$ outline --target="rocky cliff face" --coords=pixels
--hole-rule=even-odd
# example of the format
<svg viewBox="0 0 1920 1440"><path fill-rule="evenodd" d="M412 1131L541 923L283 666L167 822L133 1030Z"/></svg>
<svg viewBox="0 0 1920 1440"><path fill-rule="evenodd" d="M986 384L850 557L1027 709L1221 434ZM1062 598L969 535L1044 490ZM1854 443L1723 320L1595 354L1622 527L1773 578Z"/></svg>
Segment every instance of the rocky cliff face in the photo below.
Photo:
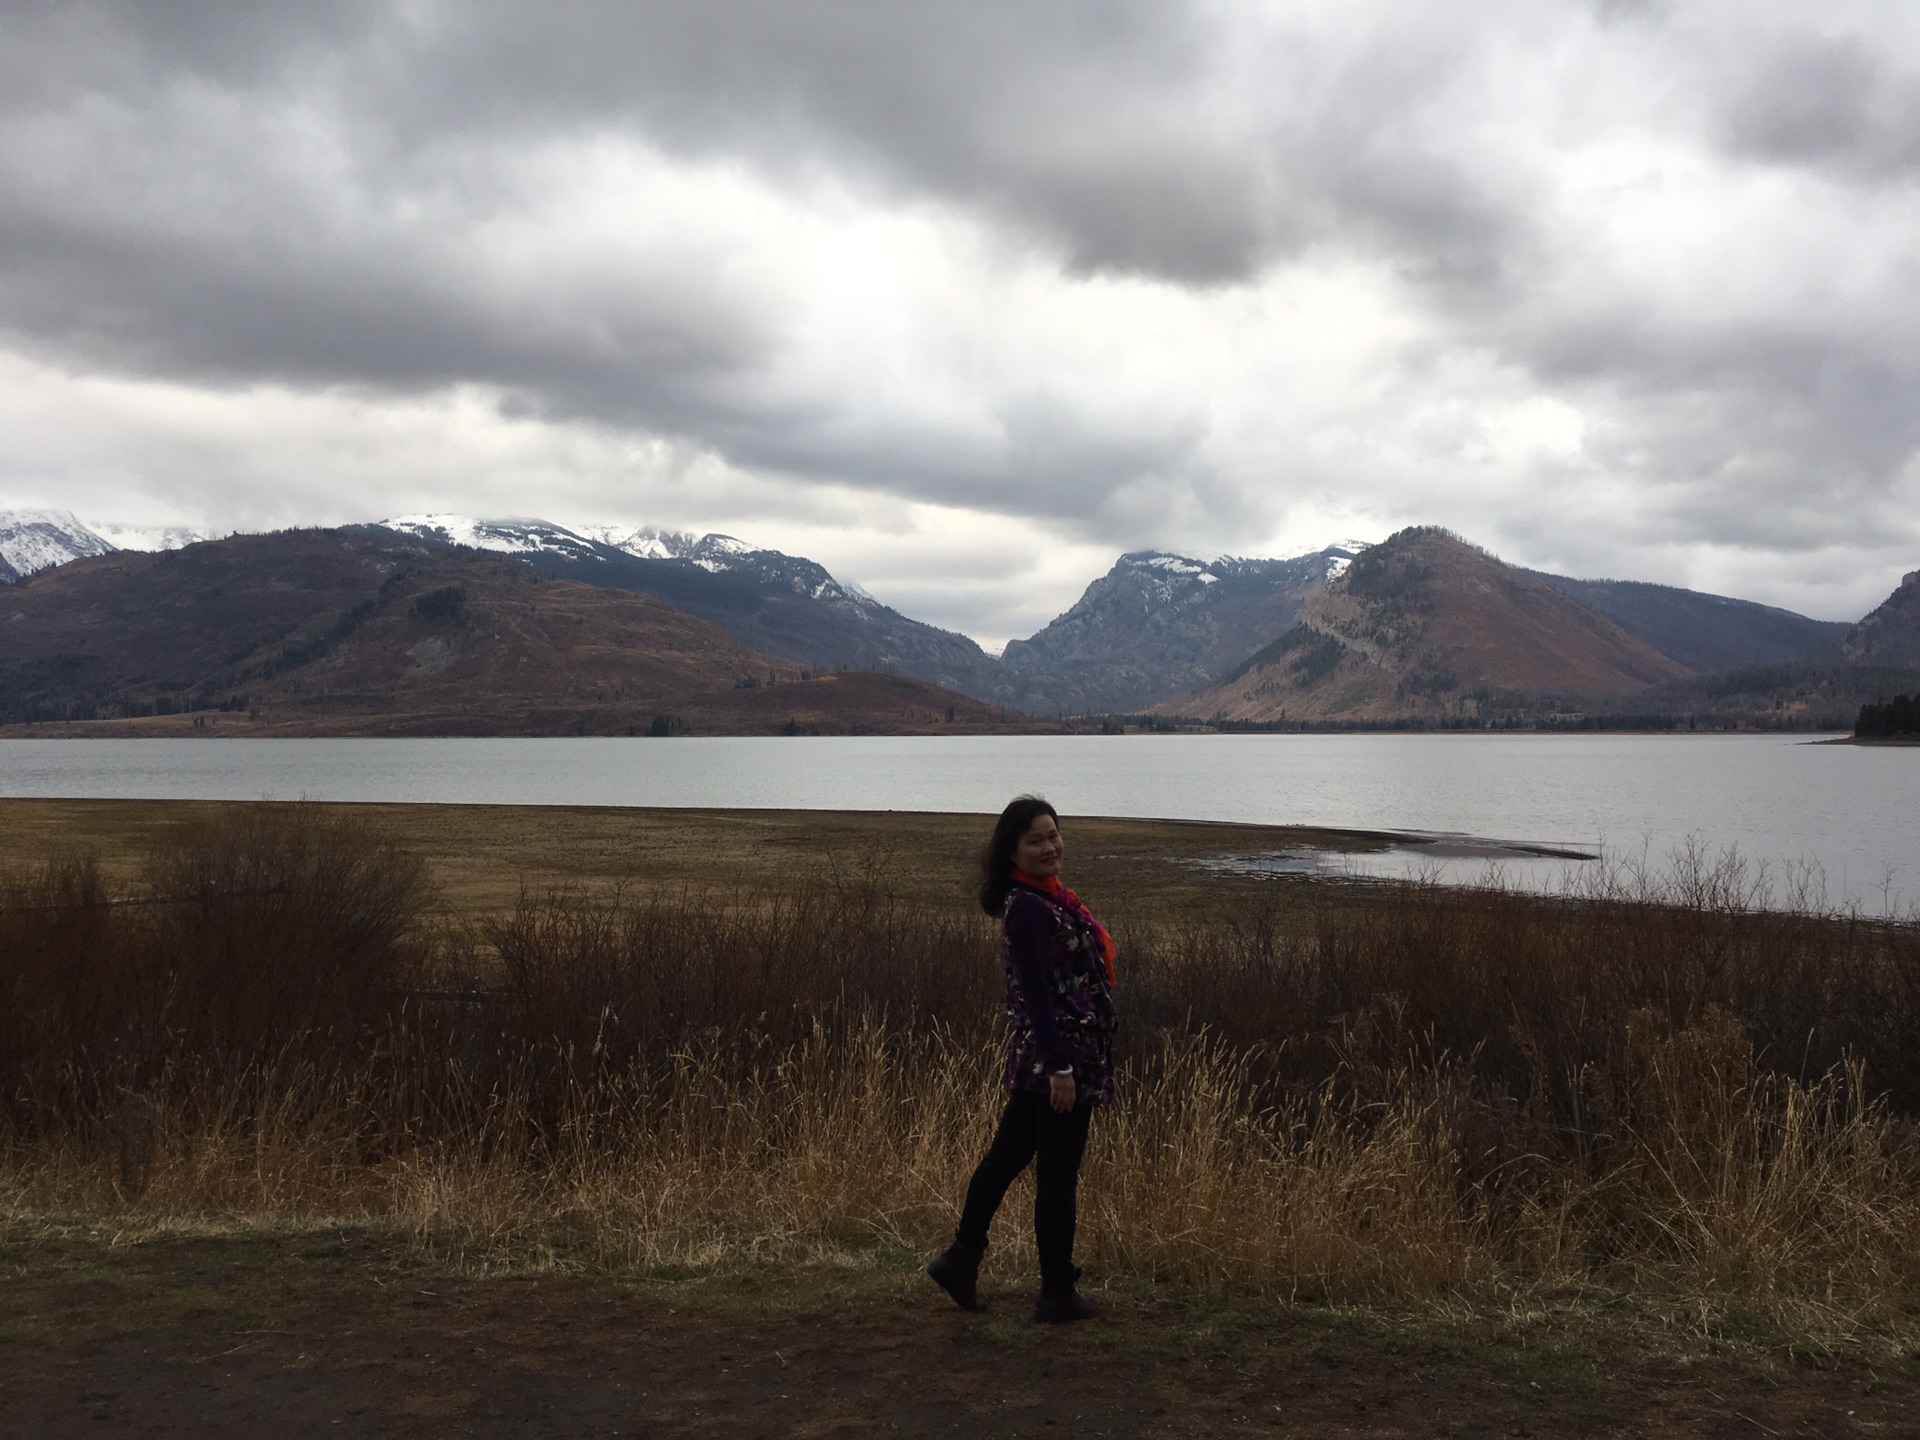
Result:
<svg viewBox="0 0 1920 1440"><path fill-rule="evenodd" d="M1852 663L1920 668L1920 569L1907 574L1892 594L1878 607L1854 626L1842 643L1842 654Z"/></svg>
<svg viewBox="0 0 1920 1440"><path fill-rule="evenodd" d="M1495 696L1521 693L1605 696L1628 694L1686 674L1688 669L1537 578L1435 528L1404 530L1356 558L1346 572L1305 604L1298 623L1223 682L1160 707L1190 715L1238 720L1365 721L1472 718Z"/></svg>
<svg viewBox="0 0 1920 1440"><path fill-rule="evenodd" d="M1348 543L1287 560L1225 558L1210 563L1157 551L1124 555L1107 575L1094 582L1073 607L1031 638L1007 645L993 699L1036 714L1134 712L1175 695L1208 685L1296 621L1303 606L1363 548Z"/></svg>

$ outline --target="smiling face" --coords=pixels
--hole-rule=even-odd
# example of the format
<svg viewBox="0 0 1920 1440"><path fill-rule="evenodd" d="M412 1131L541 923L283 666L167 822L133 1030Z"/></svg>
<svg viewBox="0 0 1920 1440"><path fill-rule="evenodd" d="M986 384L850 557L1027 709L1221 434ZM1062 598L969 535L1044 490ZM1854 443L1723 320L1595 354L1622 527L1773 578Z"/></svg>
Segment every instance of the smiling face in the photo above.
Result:
<svg viewBox="0 0 1920 1440"><path fill-rule="evenodd" d="M1064 842L1053 816L1043 813L1035 818L1016 843L1012 861L1017 869L1036 878L1045 878L1059 874L1064 848Z"/></svg>

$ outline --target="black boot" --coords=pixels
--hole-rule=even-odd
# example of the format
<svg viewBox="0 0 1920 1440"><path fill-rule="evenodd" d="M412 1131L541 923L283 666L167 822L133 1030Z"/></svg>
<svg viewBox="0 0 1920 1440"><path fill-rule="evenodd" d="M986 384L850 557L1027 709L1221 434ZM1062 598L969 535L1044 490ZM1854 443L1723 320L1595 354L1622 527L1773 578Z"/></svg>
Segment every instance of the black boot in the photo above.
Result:
<svg viewBox="0 0 1920 1440"><path fill-rule="evenodd" d="M978 1297L976 1291L978 1271L985 1250L956 1240L927 1266L927 1273L962 1309L973 1312L983 1312L988 1308Z"/></svg>
<svg viewBox="0 0 1920 1440"><path fill-rule="evenodd" d="M1053 1324L1074 1322L1091 1318L1099 1313L1099 1305L1095 1300L1077 1293L1076 1284L1080 1272L1076 1267L1072 1278L1057 1282L1043 1281L1040 1295L1034 1313L1035 1322Z"/></svg>

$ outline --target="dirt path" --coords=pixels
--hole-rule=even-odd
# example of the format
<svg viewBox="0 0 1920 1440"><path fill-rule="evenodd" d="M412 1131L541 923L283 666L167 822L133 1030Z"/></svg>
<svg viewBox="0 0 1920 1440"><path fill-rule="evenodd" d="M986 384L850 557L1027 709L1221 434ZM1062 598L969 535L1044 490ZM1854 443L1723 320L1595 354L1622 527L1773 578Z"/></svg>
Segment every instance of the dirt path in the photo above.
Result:
<svg viewBox="0 0 1920 1440"><path fill-rule="evenodd" d="M59 1247L7 1245L0 1291L0 1435L37 1438L166 1433L211 1437L392 1436L1211 1436L1920 1436L1920 1375L1790 1369L1770 1378L1725 1365L1664 1365L1630 1354L1533 1371L1497 1356L1452 1354L1430 1343L1391 1344L1309 1319L1195 1349L1192 1312L1121 1299L1104 1318L1066 1332L1031 1327L1017 1296L999 1296L999 1316L966 1317L933 1294L837 1303L821 1314L754 1319L566 1279L460 1281L366 1264L350 1239L270 1254L260 1241L169 1240L108 1257Z"/></svg>

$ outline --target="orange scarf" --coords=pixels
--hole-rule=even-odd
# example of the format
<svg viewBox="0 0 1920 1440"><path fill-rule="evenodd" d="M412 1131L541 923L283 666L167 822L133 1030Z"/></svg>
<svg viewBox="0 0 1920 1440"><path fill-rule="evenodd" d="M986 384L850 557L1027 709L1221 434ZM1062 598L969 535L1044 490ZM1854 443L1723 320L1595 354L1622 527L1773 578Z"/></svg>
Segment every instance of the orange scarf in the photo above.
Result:
<svg viewBox="0 0 1920 1440"><path fill-rule="evenodd" d="M1017 868L1012 869L1012 880L1041 893L1091 927L1099 940L1099 956L1109 988L1117 987L1115 967L1117 948L1109 931L1091 913L1075 892L1064 885L1058 876L1038 877L1032 876Z"/></svg>

